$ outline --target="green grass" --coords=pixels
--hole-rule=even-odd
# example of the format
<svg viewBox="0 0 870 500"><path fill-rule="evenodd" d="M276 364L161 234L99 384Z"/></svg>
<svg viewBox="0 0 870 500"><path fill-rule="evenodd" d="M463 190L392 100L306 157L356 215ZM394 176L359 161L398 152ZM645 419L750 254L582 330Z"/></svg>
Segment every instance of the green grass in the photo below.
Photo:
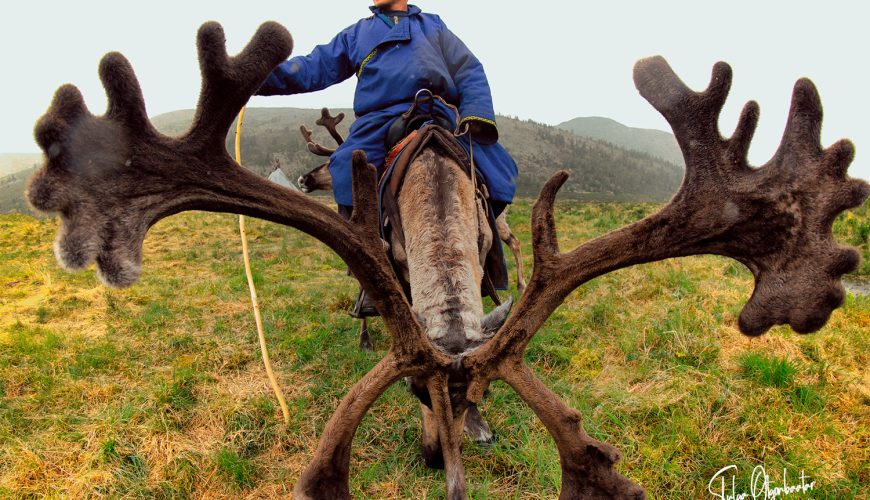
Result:
<svg viewBox="0 0 870 500"><path fill-rule="evenodd" d="M187 422L189 411L195 406L197 399L195 391L196 381L196 374L189 369L181 369L172 374L171 381L164 382L159 385L154 397L157 423L161 428L181 430Z"/></svg>
<svg viewBox="0 0 870 500"><path fill-rule="evenodd" d="M785 387L792 384L794 377L797 372L797 368L787 359L781 359L774 357L769 357L756 353L750 353L740 359L740 364L746 376L749 378L765 385L776 387Z"/></svg>
<svg viewBox="0 0 870 500"><path fill-rule="evenodd" d="M224 479L234 489L246 489L254 485L256 472L256 468L252 462L238 455L235 451L228 449L222 449L214 456L214 461L218 471Z"/></svg>
<svg viewBox="0 0 870 500"><path fill-rule="evenodd" d="M57 266L50 251L57 222L16 215L0 216L0 474L0 497L219 498L286 498L309 460L330 414L350 387L385 354L389 341L379 319L372 322L374 354L357 350L357 322L345 315L356 293L341 261L319 243L296 231L255 220L247 222L254 268L272 358L292 416L285 428L262 367L240 254L236 216L196 213L181 215L155 225L145 242L143 280L130 289L114 290L100 286L92 270L70 274ZM777 482L786 467L791 477L803 470L817 482L816 498L859 498L867 493L870 408L870 298L850 296L821 332L803 337L779 326L760 338L745 338L736 329L736 318L752 290L751 276L744 266L723 258L704 256L643 265L601 276L572 293L531 342L525 358L546 384L582 414L586 432L621 449L620 471L645 487L652 498L704 498L708 481L722 466L736 464L738 487L746 491L753 467L762 463ZM496 382L480 407L499 439L490 449L466 441L463 453L472 498L552 498L558 494L561 472L554 442L533 413L504 383ZM444 473L426 469L419 457L419 409L403 383L394 385L375 403L356 434L351 464L351 491L357 498L442 498ZM655 205L558 203L557 220L561 247L566 249L653 212ZM869 274L866 225L870 219L865 205L836 219L835 233L841 242L859 246L866 257L859 272ZM523 243L528 278L531 272L528 202L511 207L508 222Z"/></svg>
<svg viewBox="0 0 870 500"><path fill-rule="evenodd" d="M825 398L824 393L825 387L824 378L820 376L820 381L811 385L803 385L795 381L801 371L799 366L788 359L754 353L750 353L740 358L740 365L746 377L762 385L780 389L796 412L809 413L820 413L825 407Z"/></svg>
<svg viewBox="0 0 870 500"><path fill-rule="evenodd" d="M833 228L835 234L840 242L857 247L862 257L862 262L857 271L857 274L866 275L870 275L870 203L865 202L861 207L849 210L835 220Z"/></svg>

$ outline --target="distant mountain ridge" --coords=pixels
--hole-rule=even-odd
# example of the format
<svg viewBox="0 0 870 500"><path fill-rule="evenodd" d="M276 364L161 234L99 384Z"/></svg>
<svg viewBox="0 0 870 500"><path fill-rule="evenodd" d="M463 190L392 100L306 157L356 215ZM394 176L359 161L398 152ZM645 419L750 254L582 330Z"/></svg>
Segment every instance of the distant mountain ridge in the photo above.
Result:
<svg viewBox="0 0 870 500"><path fill-rule="evenodd" d="M558 170L568 170L572 175L559 194L564 197L592 201L664 201L677 191L684 171L679 165L664 160L636 145L620 146L613 140L598 140L557 127L501 116L497 118L501 143L518 163L517 196L534 197L549 177ZM249 108L246 112L241 141L243 165L266 178L278 163L291 181L327 160L310 154L298 129L303 124L312 130L315 140L326 147L335 148L335 143L325 130L314 123L320 116L319 109L281 108ZM30 172L21 172L12 178L0 178L0 212L30 211L23 199L23 190ZM181 135L189 129L193 115L193 110L179 110L151 118L155 127L167 135ZM345 137L354 117L350 109L332 109L333 115L344 112L346 117L338 128ZM227 138L227 150L232 152L235 130L233 125ZM34 161L40 161L41 155L32 155Z"/></svg>
<svg viewBox="0 0 870 500"><path fill-rule="evenodd" d="M676 191L682 178L682 168L635 148L630 149L572 133L552 126L501 116L497 118L501 143L513 156L519 165L518 196L536 196L544 183L555 171L565 169L573 174L562 191L562 195L580 199L610 201L665 201ZM336 144L323 128L315 125L321 110L293 108L250 108L246 111L241 140L242 164L262 175L268 175L276 159L291 180L327 160L309 153L298 127L304 124L314 132L315 141L332 149ZM193 115L193 110L180 110L152 118L156 128L167 134L180 134L188 129ZM349 109L331 109L333 115L344 112L346 117L338 128L345 137L353 119L353 112ZM228 151L233 151L235 125L227 138Z"/></svg>
<svg viewBox="0 0 870 500"><path fill-rule="evenodd" d="M559 124L557 127L574 133L581 136L604 141L627 149L639 151L675 164L684 167L684 160L681 151L673 134L660 130L629 127L609 118L599 117L579 117Z"/></svg>
<svg viewBox="0 0 870 500"><path fill-rule="evenodd" d="M42 160L42 155L35 153L9 154L0 154L0 213L34 213L24 198L24 192L27 181L34 171L36 167Z"/></svg>
<svg viewBox="0 0 870 500"><path fill-rule="evenodd" d="M13 153L4 153L0 155L0 178L32 168L41 161L42 155L37 153L23 153L19 154Z"/></svg>
<svg viewBox="0 0 870 500"><path fill-rule="evenodd" d="M25 170L18 171L12 174L0 177L0 213L23 213L36 214L30 207L24 197L24 193L28 179L35 172L35 167L32 166Z"/></svg>

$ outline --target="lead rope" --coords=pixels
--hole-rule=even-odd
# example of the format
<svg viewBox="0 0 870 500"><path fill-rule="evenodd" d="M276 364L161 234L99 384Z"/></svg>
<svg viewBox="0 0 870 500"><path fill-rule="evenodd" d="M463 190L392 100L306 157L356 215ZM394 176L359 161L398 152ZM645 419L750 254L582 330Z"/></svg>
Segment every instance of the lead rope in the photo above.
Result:
<svg viewBox="0 0 870 500"><path fill-rule="evenodd" d="M269 356L254 282L252 274L246 232L244 215L239 215L239 226L245 269L253 308L256 327L264 365L272 388L280 405L285 425L289 424L290 420L289 411L282 391L274 374ZM235 139L235 153L236 161L241 168L241 155L240 140L243 121L246 107L242 107L238 117Z"/></svg>
<svg viewBox="0 0 870 500"><path fill-rule="evenodd" d="M486 197L484 195L479 189L476 176L476 167L474 162L473 141L473 137L469 123L468 129L463 134L459 134L459 136L464 135L468 135L469 147L469 152L470 174L476 199L480 201L483 212L488 218L488 209ZM478 225L480 225L479 214L475 213L478 220Z"/></svg>
<svg viewBox="0 0 870 500"><path fill-rule="evenodd" d="M469 128L467 132L469 143L469 156L471 176L473 187L475 194L477 194L478 188L476 177L476 170L474 162L473 145L473 139L469 124Z"/></svg>

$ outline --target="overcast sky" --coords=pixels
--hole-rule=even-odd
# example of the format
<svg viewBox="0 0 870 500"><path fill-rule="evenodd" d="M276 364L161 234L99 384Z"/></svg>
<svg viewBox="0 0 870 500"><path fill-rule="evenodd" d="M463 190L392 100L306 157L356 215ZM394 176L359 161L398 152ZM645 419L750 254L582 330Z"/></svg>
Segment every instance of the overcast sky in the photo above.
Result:
<svg viewBox="0 0 870 500"><path fill-rule="evenodd" d="M706 88L713 63L721 59L733 65L734 83L719 126L729 136L745 101L758 100L763 114L749 158L755 166L767 161L780 141L794 81L806 75L816 83L826 109L822 142L826 146L843 137L854 140L858 151L851 175L870 179L870 125L870 99L867 94L870 35L870 3L863 1L812 1L734 0L727 2L683 1L585 1L515 2L507 0L419 0L415 3L425 11L437 12L482 61L488 75L497 113L554 124L580 116L606 116L630 126L670 130L665 120L635 91L631 75L633 63L641 57L662 54L687 84L696 89ZM56 87L67 82L78 85L93 113L102 114L106 98L97 76L98 59L107 51L122 51L132 63L141 82L150 116L195 105L199 84L194 37L199 24L212 19L224 25L231 54L243 48L261 22L272 19L285 25L295 38L294 54L303 54L369 13L365 0L257 1L46 2L36 0L6 5L0 35L3 68L0 131L0 152L38 152L32 137L33 124L45 110ZM345 83L320 93L287 97L253 98L249 106L351 107L354 77Z"/></svg>

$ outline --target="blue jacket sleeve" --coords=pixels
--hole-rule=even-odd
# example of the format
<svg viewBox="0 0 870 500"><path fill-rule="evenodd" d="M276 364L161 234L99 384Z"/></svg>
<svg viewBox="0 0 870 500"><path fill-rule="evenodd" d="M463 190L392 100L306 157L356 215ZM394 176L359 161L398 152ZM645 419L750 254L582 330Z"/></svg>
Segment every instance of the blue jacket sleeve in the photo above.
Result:
<svg viewBox="0 0 870 500"><path fill-rule="evenodd" d="M491 144L497 142L498 136L493 108L490 86L481 63L461 40L445 26L441 36L441 47L449 70L459 92L460 97L459 108L462 123L474 122L477 131L474 135L475 141L484 144Z"/></svg>
<svg viewBox="0 0 870 500"><path fill-rule="evenodd" d="M321 90L345 80L354 74L354 67L350 58L350 49L352 45L349 39L352 35L349 29L341 32L327 44L317 46L309 55L293 57L277 66L258 90L255 95L287 95L310 92Z"/></svg>

